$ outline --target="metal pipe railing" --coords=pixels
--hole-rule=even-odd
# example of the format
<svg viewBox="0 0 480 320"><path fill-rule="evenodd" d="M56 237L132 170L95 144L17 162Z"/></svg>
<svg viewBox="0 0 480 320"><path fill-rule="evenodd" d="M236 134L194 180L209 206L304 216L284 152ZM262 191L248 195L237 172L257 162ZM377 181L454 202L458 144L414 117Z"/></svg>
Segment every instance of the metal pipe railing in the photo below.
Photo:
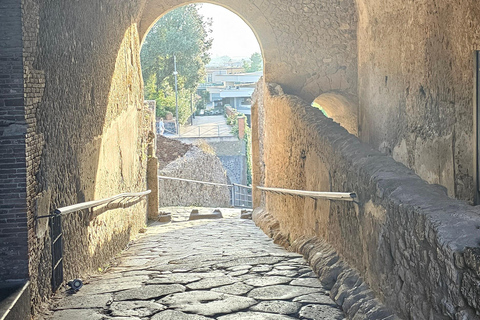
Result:
<svg viewBox="0 0 480 320"><path fill-rule="evenodd" d="M219 186L232 187L233 185L224 184L218 183L209 182L194 180L178 178L162 176L158 176L159 179L170 180L178 181L182 181L186 182L202 184L209 185Z"/></svg>
<svg viewBox="0 0 480 320"><path fill-rule="evenodd" d="M55 209L53 215L39 216L38 215L37 219L50 217L58 215L63 215L86 209L88 209L105 204L108 204L114 201L121 199L141 197L145 196L151 193L151 190L147 190L147 191L135 193L124 193L113 196L112 197L103 199L90 201L76 204L60 208Z"/></svg>
<svg viewBox="0 0 480 320"><path fill-rule="evenodd" d="M263 187L255 187L258 189L264 191L282 194L305 197L316 198L321 198L331 200L351 201L353 202L356 197L356 193L352 192L325 192L309 191L297 190L277 188Z"/></svg>

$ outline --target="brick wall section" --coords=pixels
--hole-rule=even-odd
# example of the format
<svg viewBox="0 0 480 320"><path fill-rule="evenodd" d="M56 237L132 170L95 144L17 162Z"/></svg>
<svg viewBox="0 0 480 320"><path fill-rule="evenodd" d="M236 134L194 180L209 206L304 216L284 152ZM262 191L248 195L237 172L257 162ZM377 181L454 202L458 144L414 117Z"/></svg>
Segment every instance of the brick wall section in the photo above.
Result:
<svg viewBox="0 0 480 320"><path fill-rule="evenodd" d="M260 139L261 148L254 149L254 162L263 163L254 167L254 174L262 179L256 181L259 185L302 190L349 192L353 191L358 194L358 203L305 199L266 193L266 208L280 223L280 229L290 242L303 236L315 236L328 241L352 267L356 268L379 298L403 319L476 319L480 308L479 270L480 260L480 217L478 208L448 197L443 187L428 184L404 165L364 144L336 123L324 116L321 111L310 106L296 97L284 95L279 86L267 85L263 103L255 103L253 110L254 130L261 124L265 133ZM261 200L257 192L255 199L257 206Z"/></svg>
<svg viewBox="0 0 480 320"><path fill-rule="evenodd" d="M27 230L26 207L26 182L25 137L26 129L23 94L22 25L21 0L7 0L0 2L0 153L0 280L23 279L28 278Z"/></svg>

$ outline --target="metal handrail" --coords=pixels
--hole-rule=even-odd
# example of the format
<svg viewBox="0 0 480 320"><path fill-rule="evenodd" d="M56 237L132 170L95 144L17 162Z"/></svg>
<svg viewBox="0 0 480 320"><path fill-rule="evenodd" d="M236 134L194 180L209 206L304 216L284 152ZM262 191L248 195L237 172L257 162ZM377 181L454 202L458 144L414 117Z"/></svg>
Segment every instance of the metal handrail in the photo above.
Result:
<svg viewBox="0 0 480 320"><path fill-rule="evenodd" d="M233 183L234 186L237 186L249 189L253 189L252 188L251 186L247 186L239 184L237 184Z"/></svg>
<svg viewBox="0 0 480 320"><path fill-rule="evenodd" d="M90 201L76 204L60 208L54 209L54 215L38 216L37 219L51 217L57 215L63 215L71 213L85 209L88 209L105 204L108 204L119 199L131 198L142 197L147 195L151 193L151 190L147 190L147 191L135 193L124 193L113 196L112 197L103 199Z"/></svg>
<svg viewBox="0 0 480 320"><path fill-rule="evenodd" d="M260 190L283 194L305 197L316 198L322 198L330 200L352 201L353 202L356 197L356 193L352 192L321 192L311 191L297 190L277 188L261 187L255 187Z"/></svg>
<svg viewBox="0 0 480 320"><path fill-rule="evenodd" d="M209 182L194 180L178 178L162 176L158 176L159 179L171 180L189 182L203 184L210 185L221 186L232 187L233 185L224 184L218 183Z"/></svg>

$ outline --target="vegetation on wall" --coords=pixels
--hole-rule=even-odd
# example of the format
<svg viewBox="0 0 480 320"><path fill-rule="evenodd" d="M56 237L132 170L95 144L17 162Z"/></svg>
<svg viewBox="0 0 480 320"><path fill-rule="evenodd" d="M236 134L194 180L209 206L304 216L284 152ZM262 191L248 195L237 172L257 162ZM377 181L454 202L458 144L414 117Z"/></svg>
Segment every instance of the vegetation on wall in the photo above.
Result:
<svg viewBox="0 0 480 320"><path fill-rule="evenodd" d="M164 116L168 112L175 114L175 88L174 65L174 56L176 56L178 77L178 89L179 123L185 123L191 114L191 100L199 84L205 77L205 67L210 60L208 53L213 40L209 38L211 21L205 21L198 11L198 5L192 4L174 10L164 16L155 24L147 35L141 51L142 74L145 86L145 99L157 101L156 116Z"/></svg>

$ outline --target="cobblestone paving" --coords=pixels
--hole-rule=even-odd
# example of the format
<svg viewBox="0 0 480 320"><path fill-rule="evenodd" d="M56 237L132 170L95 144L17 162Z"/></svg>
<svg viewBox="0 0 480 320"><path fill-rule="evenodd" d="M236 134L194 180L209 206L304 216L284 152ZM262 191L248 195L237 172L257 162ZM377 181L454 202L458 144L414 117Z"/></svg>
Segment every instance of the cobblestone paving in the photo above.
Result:
<svg viewBox="0 0 480 320"><path fill-rule="evenodd" d="M248 319L256 320L295 319L344 319L343 313L328 296L328 292L321 287L320 283L300 255L289 252L278 246L249 220L239 220L240 210L222 209L225 219L188 221L186 210L171 209L174 222L167 224L154 224L117 259L118 264L101 275L91 278L77 294L61 293L52 305L52 312L45 318L54 320L117 319L188 320L214 319L225 320Z"/></svg>

